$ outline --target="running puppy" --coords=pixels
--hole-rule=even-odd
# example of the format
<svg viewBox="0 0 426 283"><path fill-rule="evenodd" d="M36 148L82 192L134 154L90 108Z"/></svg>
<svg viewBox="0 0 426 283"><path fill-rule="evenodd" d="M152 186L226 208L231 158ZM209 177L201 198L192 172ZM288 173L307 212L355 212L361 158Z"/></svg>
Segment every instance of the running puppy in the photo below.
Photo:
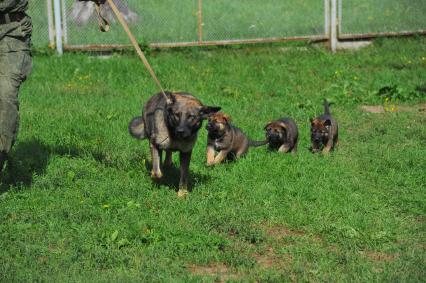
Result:
<svg viewBox="0 0 426 283"><path fill-rule="evenodd" d="M221 107L215 107L205 106L197 99L189 93L177 93L165 92L165 94L159 93L150 98L143 108L142 115L132 119L129 124L129 131L132 136L138 139L148 139L150 144L152 163L151 177L157 179L162 177L160 166L163 149L166 153L166 157L164 163L165 166L172 166L172 152L179 151L180 155L180 178L178 195L182 196L186 194L188 189L188 184L189 168L192 151L197 138L198 131L202 125L202 121L207 118L209 114L219 111Z"/></svg>
<svg viewBox="0 0 426 283"><path fill-rule="evenodd" d="M321 115L313 119L310 119L311 125L311 140L312 144L311 151L314 153L322 151L324 153L328 153L334 148L338 141L338 125L335 119L331 115L329 110L329 106L328 102L324 98L324 114Z"/></svg>
<svg viewBox="0 0 426 283"><path fill-rule="evenodd" d="M241 130L230 123L231 119L229 115L219 112L213 114L208 117L208 123L205 128L208 130L207 147L207 165L209 166L221 163L224 159L231 159L238 158L247 153L249 146L258 146L266 144L268 142L251 142ZM215 151L219 152L215 158Z"/></svg>
<svg viewBox="0 0 426 283"><path fill-rule="evenodd" d="M283 119L276 120L269 123L264 128L266 132L265 135L271 150L277 150L279 152L288 153L286 152L296 153L297 149L298 135L298 129L296 124L293 119L289 118L281 118Z"/></svg>

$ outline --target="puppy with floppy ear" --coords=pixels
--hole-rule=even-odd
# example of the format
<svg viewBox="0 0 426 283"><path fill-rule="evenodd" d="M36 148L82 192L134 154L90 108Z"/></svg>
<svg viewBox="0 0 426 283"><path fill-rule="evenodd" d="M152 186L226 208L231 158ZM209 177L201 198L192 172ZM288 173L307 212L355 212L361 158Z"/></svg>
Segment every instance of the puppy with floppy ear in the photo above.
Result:
<svg viewBox="0 0 426 283"><path fill-rule="evenodd" d="M298 135L298 129L296 124L293 119L289 118L281 118L283 119L276 120L269 123L264 128L266 132L265 135L271 150L279 150L277 151L285 153L289 152L296 153L297 149Z"/></svg>
<svg viewBox="0 0 426 283"><path fill-rule="evenodd" d="M205 128L208 130L207 147L207 166L218 164L227 159L239 158L247 153L249 146L258 146L266 144L266 141L254 142L256 141L250 141L244 133L238 128L231 124L231 117L228 115L220 112L216 112L208 117L208 123ZM220 152L215 156L216 151Z"/></svg>
<svg viewBox="0 0 426 283"><path fill-rule="evenodd" d="M333 150L338 141L338 125L336 120L331 116L328 102L324 98L324 114L321 115L313 119L310 119L311 125L311 141L312 145L311 150L314 153L322 151L324 153L328 153Z"/></svg>
<svg viewBox="0 0 426 283"><path fill-rule="evenodd" d="M151 97L143 107L142 115L132 119L129 124L129 131L132 136L138 139L149 139L152 159L152 166L151 177L157 179L162 178L162 172L160 167L162 159L162 152L166 151L166 157L164 163L165 167L172 165L172 152L177 151L180 153L180 178L178 195L181 196L187 194L189 174L189 166L193 148L197 138L198 131L202 125L202 121L211 114L220 110L220 107L205 106L196 98L188 93L177 93L165 92L165 95L159 93Z"/></svg>

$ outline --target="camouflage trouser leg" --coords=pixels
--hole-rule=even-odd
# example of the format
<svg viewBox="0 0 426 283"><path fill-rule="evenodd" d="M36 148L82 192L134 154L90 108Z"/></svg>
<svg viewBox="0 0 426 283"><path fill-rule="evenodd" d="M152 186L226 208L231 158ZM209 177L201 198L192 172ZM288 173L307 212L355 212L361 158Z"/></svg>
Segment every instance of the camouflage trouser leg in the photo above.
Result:
<svg viewBox="0 0 426 283"><path fill-rule="evenodd" d="M18 48L14 50L13 46L17 46L21 47L26 41L26 38L20 39L5 36L0 41L0 151L9 152L17 136L19 121L19 106L18 93L21 83L24 81L31 70L31 55L29 50L23 50L23 48Z"/></svg>

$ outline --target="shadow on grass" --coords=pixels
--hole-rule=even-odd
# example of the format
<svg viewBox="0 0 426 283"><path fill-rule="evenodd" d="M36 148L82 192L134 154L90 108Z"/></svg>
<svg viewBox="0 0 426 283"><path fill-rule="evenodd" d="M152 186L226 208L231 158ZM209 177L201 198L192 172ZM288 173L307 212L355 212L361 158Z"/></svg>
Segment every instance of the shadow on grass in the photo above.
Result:
<svg viewBox="0 0 426 283"><path fill-rule="evenodd" d="M167 167L163 166L161 168L163 175L161 179L152 179L152 182L157 186L155 187L160 188L160 186L165 186L169 188L167 189L173 190L177 192L179 188L180 174L180 163L175 164L175 162L171 167ZM211 175L202 174L198 172L192 171L190 165L189 176L189 191L193 190L195 183L200 182L204 184L209 182L211 178ZM145 161L145 167L149 176L151 171L152 167L151 161Z"/></svg>
<svg viewBox="0 0 426 283"><path fill-rule="evenodd" d="M1 180L0 187L0 194L9 190L12 186L31 187L34 175L39 175L44 174L51 155L56 155L76 157L81 155L81 151L76 147L52 147L45 144L41 141L36 139L20 142L14 146L10 155L4 171L0 176Z"/></svg>
<svg viewBox="0 0 426 283"><path fill-rule="evenodd" d="M34 175L41 175L45 173L48 162L51 156L55 155L75 157L86 157L91 156L94 160L107 166L116 168L119 170L128 170L132 168L138 167L138 164L145 163L146 172L149 176L152 166L152 164L146 156L136 156L130 160L130 164L124 165L110 156L98 151L92 151L72 146L63 146L55 147L49 146L38 140L32 140L20 142L15 146L1 177L0 194L6 192L12 187L20 186L28 189L32 184ZM179 164L170 167L162 168L163 176L160 180L152 181L158 187L165 186L172 190L178 191L180 175ZM190 170L189 187L191 191L195 183L206 183L210 181L210 176L194 172Z"/></svg>
<svg viewBox="0 0 426 283"><path fill-rule="evenodd" d="M8 161L2 177L2 181L0 189L0 193L7 191L11 186L15 186L21 184L24 186L30 186L32 182L33 174L43 174L47 165L51 151L49 147L37 140L31 140L18 143L15 147Z"/></svg>

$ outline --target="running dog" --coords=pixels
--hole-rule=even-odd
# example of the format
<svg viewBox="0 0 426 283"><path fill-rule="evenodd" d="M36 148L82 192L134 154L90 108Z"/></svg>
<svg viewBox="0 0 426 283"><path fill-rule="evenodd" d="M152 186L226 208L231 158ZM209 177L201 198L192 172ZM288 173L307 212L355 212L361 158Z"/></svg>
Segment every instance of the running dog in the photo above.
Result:
<svg viewBox="0 0 426 283"><path fill-rule="evenodd" d="M287 153L287 152L296 153L297 149L298 137L298 129L296 124L293 119L289 118L281 118L283 119L276 120L269 123L264 128L266 132L265 135L271 150L277 150L278 152Z"/></svg>
<svg viewBox="0 0 426 283"><path fill-rule="evenodd" d="M329 103L324 98L324 114L321 115L313 119L310 119L311 125L311 139L312 145L311 150L314 154L321 151L324 153L328 153L333 150L336 145L338 141L338 125L336 120L331 116L329 108Z"/></svg>
<svg viewBox="0 0 426 283"><path fill-rule="evenodd" d="M268 141L262 141L258 142L249 140L245 134L238 128L234 126L230 123L231 119L229 115L220 112L216 112L208 117L208 123L205 128L208 130L207 147L207 166L218 164L227 159L239 158L247 153L250 146L260 146L266 144ZM215 156L216 151L220 152Z"/></svg>
<svg viewBox="0 0 426 283"><path fill-rule="evenodd" d="M172 152L179 151L180 155L180 178L178 195L182 196L188 193L188 184L189 168L192 151L196 141L198 132L202 125L202 121L211 114L220 110L220 107L204 106L199 100L189 93L177 93L165 92L156 94L149 99L143 108L142 115L132 119L129 124L129 131L132 136L138 139L149 139L152 161L152 165L151 178L158 179L162 177L162 173L160 166L163 149L166 153L166 157L164 163L165 166L172 166Z"/></svg>

